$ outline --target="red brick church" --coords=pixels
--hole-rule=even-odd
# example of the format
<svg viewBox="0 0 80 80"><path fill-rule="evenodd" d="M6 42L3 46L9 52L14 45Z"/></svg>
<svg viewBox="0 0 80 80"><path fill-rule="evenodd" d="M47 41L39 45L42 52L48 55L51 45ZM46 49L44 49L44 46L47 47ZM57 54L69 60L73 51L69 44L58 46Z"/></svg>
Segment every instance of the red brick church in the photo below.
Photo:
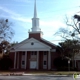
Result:
<svg viewBox="0 0 80 80"><path fill-rule="evenodd" d="M39 70L54 70L55 68L54 64L53 63L54 59L60 55L56 52L56 47L57 47L56 45L42 38L43 33L42 32L39 26L39 18L37 16L36 4L36 0L35 0L34 9L34 17L32 19L32 28L30 32L29 30L29 37L21 42L17 44L12 47L10 53L11 51L10 56L13 61L13 64L12 69L15 70L36 70L34 69Z"/></svg>

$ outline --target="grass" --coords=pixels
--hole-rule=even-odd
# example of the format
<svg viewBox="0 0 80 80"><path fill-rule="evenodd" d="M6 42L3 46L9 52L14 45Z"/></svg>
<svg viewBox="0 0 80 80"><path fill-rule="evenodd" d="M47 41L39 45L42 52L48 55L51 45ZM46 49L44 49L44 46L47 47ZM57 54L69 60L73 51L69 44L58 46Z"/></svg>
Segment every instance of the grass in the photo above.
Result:
<svg viewBox="0 0 80 80"><path fill-rule="evenodd" d="M35 74L42 74L55 75L71 75L76 74L80 74L80 72L74 71L29 71L31 72L26 72L24 73Z"/></svg>
<svg viewBox="0 0 80 80"><path fill-rule="evenodd" d="M68 71L64 72L66 71L62 72L61 71L59 72L51 72L48 74L59 75L71 75L76 74L80 74L80 72L70 71Z"/></svg>

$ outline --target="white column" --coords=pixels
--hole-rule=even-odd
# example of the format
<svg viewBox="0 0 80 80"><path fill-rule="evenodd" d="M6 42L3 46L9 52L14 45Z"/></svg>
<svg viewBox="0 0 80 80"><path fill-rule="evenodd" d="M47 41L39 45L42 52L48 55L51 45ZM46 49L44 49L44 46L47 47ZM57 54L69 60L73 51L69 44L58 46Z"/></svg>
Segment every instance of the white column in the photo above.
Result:
<svg viewBox="0 0 80 80"><path fill-rule="evenodd" d="M49 50L48 55L48 70L52 69L51 68L51 54Z"/></svg>
<svg viewBox="0 0 80 80"><path fill-rule="evenodd" d="M37 51L37 69L39 69L39 51Z"/></svg>
<svg viewBox="0 0 80 80"><path fill-rule="evenodd" d="M16 69L16 52L15 50L14 61L14 69Z"/></svg>
<svg viewBox="0 0 80 80"><path fill-rule="evenodd" d="M17 63L17 69L19 69L19 51L17 54L17 60L18 58Z"/></svg>
<svg viewBox="0 0 80 80"><path fill-rule="evenodd" d="M27 60L27 50L25 53L25 68L26 70Z"/></svg>

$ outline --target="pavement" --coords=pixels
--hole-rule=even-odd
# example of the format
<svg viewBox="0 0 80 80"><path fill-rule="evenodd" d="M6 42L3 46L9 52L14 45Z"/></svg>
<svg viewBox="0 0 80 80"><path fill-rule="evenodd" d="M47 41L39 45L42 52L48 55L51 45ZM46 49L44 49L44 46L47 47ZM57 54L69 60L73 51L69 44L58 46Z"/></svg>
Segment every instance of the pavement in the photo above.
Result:
<svg viewBox="0 0 80 80"><path fill-rule="evenodd" d="M44 75L46 76L34 75L29 75L25 76L0 76L0 80L74 80L73 77L66 77L61 76L57 77L49 76ZM76 79L79 80L80 80L80 79Z"/></svg>
<svg viewBox="0 0 80 80"><path fill-rule="evenodd" d="M10 73L0 74L0 80L34 80L32 79L37 80L74 80L73 75L59 75L45 74L38 74L40 73L36 74L26 73L22 72L24 73L21 73L17 72L19 73L13 72L15 73ZM78 79L75 80L80 80L80 78Z"/></svg>

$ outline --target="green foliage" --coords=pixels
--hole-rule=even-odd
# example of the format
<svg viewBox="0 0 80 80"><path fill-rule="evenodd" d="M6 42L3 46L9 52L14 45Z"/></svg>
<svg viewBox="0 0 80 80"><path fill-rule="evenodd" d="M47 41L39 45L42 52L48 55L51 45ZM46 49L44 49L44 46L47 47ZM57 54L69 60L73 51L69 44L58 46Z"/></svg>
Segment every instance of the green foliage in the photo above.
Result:
<svg viewBox="0 0 80 80"><path fill-rule="evenodd" d="M70 58L74 56L73 53L74 53L73 50L75 49L79 49L80 47L78 40L72 40L68 39L68 40L63 41L65 42L60 42L59 44L62 49L62 53L66 58L66 56Z"/></svg>
<svg viewBox="0 0 80 80"><path fill-rule="evenodd" d="M12 60L7 56L6 56L1 59L0 60L0 69L3 70L9 70L9 69L12 65Z"/></svg>
<svg viewBox="0 0 80 80"><path fill-rule="evenodd" d="M2 41L0 44L0 53L6 54L9 53L9 50L11 46L9 42L7 41Z"/></svg>
<svg viewBox="0 0 80 80"><path fill-rule="evenodd" d="M10 44L12 45L10 46L13 46L17 44L18 44L18 42L14 42Z"/></svg>
<svg viewBox="0 0 80 80"><path fill-rule="evenodd" d="M60 71L64 70L65 72L65 67L67 71L68 69L67 70L68 66L68 59L64 58L62 60L62 57L57 57L59 58L55 58L54 63L54 64L57 69L58 70L62 70Z"/></svg>

